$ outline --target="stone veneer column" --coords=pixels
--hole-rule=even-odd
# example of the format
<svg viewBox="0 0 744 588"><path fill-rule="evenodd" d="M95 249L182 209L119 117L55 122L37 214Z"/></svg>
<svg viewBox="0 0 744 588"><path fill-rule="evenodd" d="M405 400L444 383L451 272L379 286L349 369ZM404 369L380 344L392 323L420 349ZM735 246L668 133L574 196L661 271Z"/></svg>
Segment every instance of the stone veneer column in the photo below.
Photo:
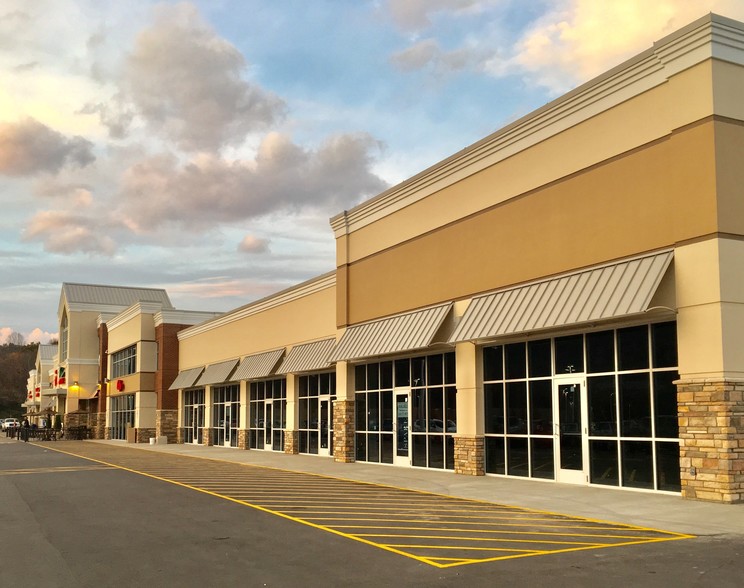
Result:
<svg viewBox="0 0 744 588"><path fill-rule="evenodd" d="M355 461L355 400L335 400L333 403L334 437L333 453L335 462L351 463Z"/></svg>
<svg viewBox="0 0 744 588"><path fill-rule="evenodd" d="M205 426L202 430L202 444L206 446L213 446L214 444L213 433L214 429Z"/></svg>
<svg viewBox="0 0 744 588"><path fill-rule="evenodd" d="M91 439L104 439L105 417L105 413L91 413Z"/></svg>
<svg viewBox="0 0 744 588"><path fill-rule="evenodd" d="M168 443L176 443L178 438L178 409L160 409L156 411L156 436L166 436Z"/></svg>
<svg viewBox="0 0 744 588"><path fill-rule="evenodd" d="M680 438L680 462L682 497L728 503L744 503L744 381L682 380L677 382Z"/></svg>
<svg viewBox="0 0 744 588"><path fill-rule="evenodd" d="M284 430L284 454L299 454L299 430Z"/></svg>
<svg viewBox="0 0 744 588"><path fill-rule="evenodd" d="M176 443L179 444L184 444L185 440L185 430L182 426L177 429L177 436Z"/></svg>
<svg viewBox="0 0 744 588"><path fill-rule="evenodd" d="M155 428L136 428L136 443L149 443L150 438L155 437Z"/></svg>
<svg viewBox="0 0 744 588"><path fill-rule="evenodd" d="M238 429L238 448L245 450L249 450L250 431L247 429Z"/></svg>
<svg viewBox="0 0 744 588"><path fill-rule="evenodd" d="M484 436L454 435L454 472L457 474L481 476L485 475L485 440Z"/></svg>

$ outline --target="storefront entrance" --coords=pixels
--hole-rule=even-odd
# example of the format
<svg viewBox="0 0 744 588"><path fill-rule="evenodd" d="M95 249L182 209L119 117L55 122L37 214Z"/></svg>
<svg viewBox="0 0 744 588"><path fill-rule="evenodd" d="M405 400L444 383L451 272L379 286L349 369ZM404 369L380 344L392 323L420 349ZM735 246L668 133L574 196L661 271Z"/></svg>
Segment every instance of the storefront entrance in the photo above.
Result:
<svg viewBox="0 0 744 588"><path fill-rule="evenodd" d="M409 427L409 400L410 390L403 392L395 391L395 421L394 425L395 437L395 450L393 464L400 465L410 466L409 446L410 442Z"/></svg>
<svg viewBox="0 0 744 588"><path fill-rule="evenodd" d="M237 447L238 443L239 414L240 410L239 395L239 385L233 383L232 385L213 387L213 408L214 412L213 425L215 432L214 443L216 446Z"/></svg>
<svg viewBox="0 0 744 588"><path fill-rule="evenodd" d="M573 378L561 378L554 381L553 413L555 417L554 429L555 433L555 446L556 480L563 483L584 484L588 483L588 433L586 423L586 387L583 379Z"/></svg>

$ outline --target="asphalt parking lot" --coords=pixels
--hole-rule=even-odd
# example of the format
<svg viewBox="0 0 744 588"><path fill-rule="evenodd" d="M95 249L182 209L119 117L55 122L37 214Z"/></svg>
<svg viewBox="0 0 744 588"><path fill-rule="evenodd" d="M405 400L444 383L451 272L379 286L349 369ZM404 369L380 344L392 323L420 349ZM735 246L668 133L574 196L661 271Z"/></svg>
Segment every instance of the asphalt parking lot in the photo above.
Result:
<svg viewBox="0 0 744 588"><path fill-rule="evenodd" d="M268 582L247 585L431 585L458 585L467 579L468 585L492 585L496 576L517 585L593 585L601 576L603 585L696 585L741 586L744 537L734 533L700 535L481 500L287 469L185 455L169 451L147 451L129 446L84 441L30 444L0 443L0 497L11 497L0 504L38 504L43 512L27 512L43 530L48 524L74 537L73 528L86 529L84 538L71 539L123 568L117 583L109 584L79 562L70 567L70 582L44 585L126 585L140 561L151 561L154 549L160 550L164 559L224 560L214 540L204 542L200 549L180 539L208 535L230 537L221 541L234 544L234 566L211 569L209 576L198 581L200 570L171 584L158 572L158 585L211 585L215 575L261 578L236 572L250 562L259 562ZM105 529L119 526L124 515L133 537L144 537L123 554ZM180 499L193 504L188 511L208 520L210 510L232 512L215 530L210 522L196 523L193 514L178 516ZM49 529L35 538L46 549L66 553L56 542L48 542L56 534ZM67 508L45 509L39 498L46 495L54 503L62 502ZM14 542L11 551L41 548ZM154 580L143 571L136 570L137 582ZM743 510L734 505L728 513L739 517ZM64 496L54 495L62 486L68 489ZM124 513L144 509L148 515ZM300 582L296 568L305 569ZM156 548L150 542L159 536Z"/></svg>

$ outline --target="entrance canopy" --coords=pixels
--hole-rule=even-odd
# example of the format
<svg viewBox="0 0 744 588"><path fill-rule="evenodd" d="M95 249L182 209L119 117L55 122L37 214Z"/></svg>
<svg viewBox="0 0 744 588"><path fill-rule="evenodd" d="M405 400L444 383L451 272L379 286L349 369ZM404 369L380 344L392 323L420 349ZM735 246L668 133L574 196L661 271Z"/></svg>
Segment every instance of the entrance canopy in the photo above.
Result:
<svg viewBox="0 0 744 588"><path fill-rule="evenodd" d="M323 340L294 346L277 371L278 374L296 373L320 370L329 368L331 364L329 358L335 344L335 337Z"/></svg>
<svg viewBox="0 0 744 588"><path fill-rule="evenodd" d="M286 349L282 348L276 350L252 355L245 357L233 375L233 380L248 380L252 379L265 378L272 374L282 356L283 356Z"/></svg>
<svg viewBox="0 0 744 588"><path fill-rule="evenodd" d="M330 357L331 362L359 359L425 348L432 344L437 333L443 324L452 306L452 302L441 305L373 321L368 323L352 326L347 329Z"/></svg>
<svg viewBox="0 0 744 588"><path fill-rule="evenodd" d="M204 370L203 366L200 367L192 368L180 371L179 373L169 388L169 390L175 390L183 388L188 388L193 386L201 374Z"/></svg>
<svg viewBox="0 0 744 588"><path fill-rule="evenodd" d="M527 332L536 330L560 327L639 314L647 310L673 258L673 251L668 251L622 262L589 269L496 292L474 298L451 337L450 342L471 341Z"/></svg>
<svg viewBox="0 0 744 588"><path fill-rule="evenodd" d="M207 385L220 384L226 382L230 376L238 362L237 358L208 366L198 381L199 386Z"/></svg>

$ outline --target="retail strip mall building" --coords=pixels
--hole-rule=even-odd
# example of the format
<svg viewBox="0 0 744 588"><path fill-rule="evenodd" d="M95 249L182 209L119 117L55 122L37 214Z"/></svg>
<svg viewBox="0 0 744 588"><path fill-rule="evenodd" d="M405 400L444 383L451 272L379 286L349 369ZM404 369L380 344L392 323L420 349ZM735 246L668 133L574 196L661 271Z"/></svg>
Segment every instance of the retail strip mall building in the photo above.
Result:
<svg viewBox="0 0 744 588"><path fill-rule="evenodd" d="M407 181L331 219L337 245L336 271L178 332L178 376L163 394L178 392L176 441L258 450L325 455L342 462L359 461L448 470L467 475L496 475L679 493L685 497L725 502L744 501L744 99L744 25L712 14L655 43L652 48Z"/></svg>

